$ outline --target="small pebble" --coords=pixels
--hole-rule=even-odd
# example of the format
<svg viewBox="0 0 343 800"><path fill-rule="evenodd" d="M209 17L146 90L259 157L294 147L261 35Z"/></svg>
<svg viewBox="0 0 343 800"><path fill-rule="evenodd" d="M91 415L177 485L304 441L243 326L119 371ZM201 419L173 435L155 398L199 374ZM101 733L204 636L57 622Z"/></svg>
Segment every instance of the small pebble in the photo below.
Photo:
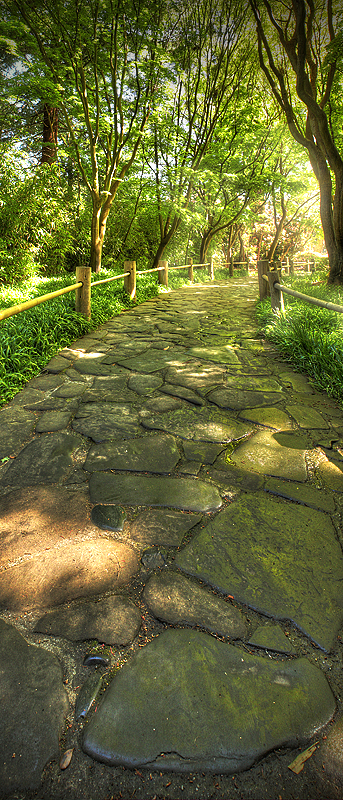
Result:
<svg viewBox="0 0 343 800"><path fill-rule="evenodd" d="M60 760L59 765L61 770L62 770L66 769L69 765L71 761L74 749L75 748L71 748L64 752Z"/></svg>

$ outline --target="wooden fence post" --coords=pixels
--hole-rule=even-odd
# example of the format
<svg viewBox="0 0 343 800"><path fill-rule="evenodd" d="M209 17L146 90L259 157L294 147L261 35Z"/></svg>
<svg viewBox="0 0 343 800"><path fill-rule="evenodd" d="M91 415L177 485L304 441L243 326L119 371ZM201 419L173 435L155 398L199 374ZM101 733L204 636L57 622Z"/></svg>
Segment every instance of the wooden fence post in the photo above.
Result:
<svg viewBox="0 0 343 800"><path fill-rule="evenodd" d="M162 267L161 268L158 273L158 283L167 287L168 287L168 261L164 260L160 260L162 261L159 261L159 267Z"/></svg>
<svg viewBox="0 0 343 800"><path fill-rule="evenodd" d="M262 260L257 262L258 274L259 290L260 300L262 300L269 296L269 285L262 277L263 274L267 274L269 271L269 260Z"/></svg>
<svg viewBox="0 0 343 800"><path fill-rule="evenodd" d="M276 269L271 270L273 271L268 271L267 273L271 299L271 306L273 311L280 311L284 312L284 304L282 291L274 286L275 283L281 283L281 279L280 272ZM266 281L262 281L267 284Z"/></svg>
<svg viewBox="0 0 343 800"><path fill-rule="evenodd" d="M188 278L192 283L193 281L193 258L189 258L188 261L189 266L188 269Z"/></svg>
<svg viewBox="0 0 343 800"><path fill-rule="evenodd" d="M83 286L77 289L76 288L75 307L76 311L84 316L87 320L91 320L91 267L76 267L76 284L82 280Z"/></svg>
<svg viewBox="0 0 343 800"><path fill-rule="evenodd" d="M131 273L124 277L124 289L131 299L135 299L136 295L136 261L124 261L124 271Z"/></svg>
<svg viewBox="0 0 343 800"><path fill-rule="evenodd" d="M214 259L212 256L210 259L210 263L208 269L208 273L210 277L211 280L214 280Z"/></svg>

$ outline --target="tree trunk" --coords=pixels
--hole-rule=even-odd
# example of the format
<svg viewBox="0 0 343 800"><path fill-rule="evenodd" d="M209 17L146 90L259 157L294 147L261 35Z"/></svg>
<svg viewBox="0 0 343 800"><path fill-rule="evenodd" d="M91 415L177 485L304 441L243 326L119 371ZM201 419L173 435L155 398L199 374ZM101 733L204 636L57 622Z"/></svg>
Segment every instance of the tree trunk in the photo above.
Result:
<svg viewBox="0 0 343 800"><path fill-rule="evenodd" d="M153 263L153 268L157 268L167 246L170 242L172 238L179 226L181 218L175 216L172 223L167 232L162 236L155 255Z"/></svg>
<svg viewBox="0 0 343 800"><path fill-rule="evenodd" d="M110 206L101 208L93 197L93 212L91 226L91 245L90 264L92 272L98 273L101 269L102 252L106 229L106 225Z"/></svg>
<svg viewBox="0 0 343 800"><path fill-rule="evenodd" d="M41 159L41 163L47 163L51 165L56 159L57 140L58 128L58 109L55 107L51 107L45 102L43 112L43 142Z"/></svg>

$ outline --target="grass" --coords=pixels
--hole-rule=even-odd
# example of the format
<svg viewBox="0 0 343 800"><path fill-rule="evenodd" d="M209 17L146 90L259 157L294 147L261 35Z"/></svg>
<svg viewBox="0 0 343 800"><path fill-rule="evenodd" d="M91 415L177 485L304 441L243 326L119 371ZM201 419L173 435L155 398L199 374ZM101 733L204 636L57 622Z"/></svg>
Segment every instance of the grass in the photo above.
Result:
<svg viewBox="0 0 343 800"><path fill-rule="evenodd" d="M136 304L124 293L122 280L96 287L92 290L92 319L89 323L80 315L75 312L75 296L73 292L21 313L0 323L0 406L12 399L29 380L40 373L50 359L63 348L69 346L73 341L121 312L158 294L159 290L155 273L137 276ZM6 308L62 288L72 283L74 279L72 275L55 278L35 277L15 287L4 287L0 293L0 308ZM169 288L176 289L189 284L187 270L169 271ZM194 269L194 283L200 283L209 281L207 269ZM117 270L102 270L94 279L98 280L114 276ZM228 279L228 270L223 269L216 272L216 279Z"/></svg>
<svg viewBox="0 0 343 800"><path fill-rule="evenodd" d="M308 375L317 389L325 392L336 400L343 406L343 314L314 306L284 294L285 308L285 315L272 313L270 300L261 301L257 307L257 317L266 338L276 345L282 357L298 371ZM343 287L326 287L326 274L316 273L305 278L283 276L282 282L299 292L343 306Z"/></svg>

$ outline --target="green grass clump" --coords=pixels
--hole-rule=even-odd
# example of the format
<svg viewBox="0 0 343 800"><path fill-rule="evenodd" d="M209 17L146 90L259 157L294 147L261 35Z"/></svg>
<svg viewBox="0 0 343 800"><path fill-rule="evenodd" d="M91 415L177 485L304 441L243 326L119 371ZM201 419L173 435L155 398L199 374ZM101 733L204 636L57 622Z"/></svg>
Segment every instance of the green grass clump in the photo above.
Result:
<svg viewBox="0 0 343 800"><path fill-rule="evenodd" d="M269 298L257 304L256 314L266 338L275 344L283 358L291 364L298 371L308 375L317 389L326 392L343 406L343 314L318 307L284 294L285 314L277 314L272 312ZM317 273L316 277L297 279L282 278L283 283L302 293L343 306L343 287L327 287L324 279L318 281Z"/></svg>

